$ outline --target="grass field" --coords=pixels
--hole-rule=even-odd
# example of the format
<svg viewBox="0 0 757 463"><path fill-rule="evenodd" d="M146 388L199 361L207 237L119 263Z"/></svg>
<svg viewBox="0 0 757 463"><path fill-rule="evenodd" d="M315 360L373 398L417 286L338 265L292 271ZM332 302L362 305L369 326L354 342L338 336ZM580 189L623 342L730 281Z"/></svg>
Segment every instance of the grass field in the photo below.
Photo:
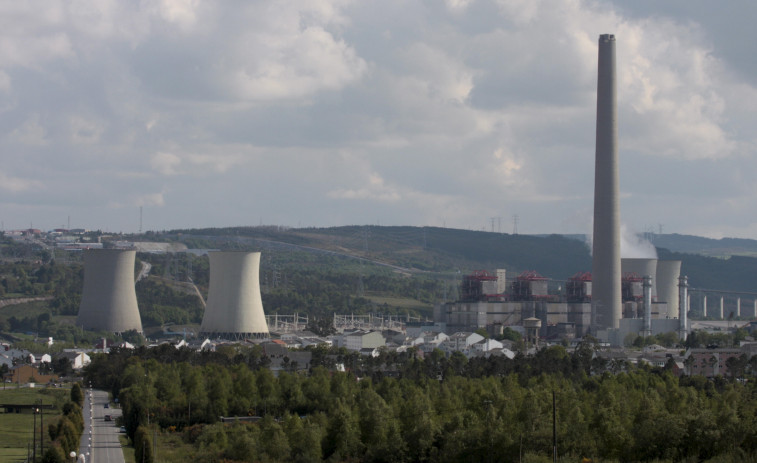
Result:
<svg viewBox="0 0 757 463"><path fill-rule="evenodd" d="M35 317L40 314L48 312L49 301L36 301L19 304L16 304L0 308L0 318L7 319L14 316L18 318L31 317Z"/></svg>
<svg viewBox="0 0 757 463"><path fill-rule="evenodd" d="M433 310L433 304L426 304L415 299L386 296L372 295L368 292L364 296L365 298L370 300L376 304L381 305L386 304L391 307L396 307L402 309L413 309L422 312L427 312Z"/></svg>
<svg viewBox="0 0 757 463"><path fill-rule="evenodd" d="M25 460L33 442L33 429L35 421L35 415L29 411L24 411L20 413L5 413L5 409L0 409L0 462L16 462ZM58 409L42 409L42 415L36 415L37 446L39 445L40 425L44 423L43 432L45 439L45 445L49 445L49 436L47 432L48 424L56 421L60 414L60 407L70 395L70 389L40 389L20 388L18 389L0 389L0 404L32 404L41 403L47 405L56 405Z"/></svg>

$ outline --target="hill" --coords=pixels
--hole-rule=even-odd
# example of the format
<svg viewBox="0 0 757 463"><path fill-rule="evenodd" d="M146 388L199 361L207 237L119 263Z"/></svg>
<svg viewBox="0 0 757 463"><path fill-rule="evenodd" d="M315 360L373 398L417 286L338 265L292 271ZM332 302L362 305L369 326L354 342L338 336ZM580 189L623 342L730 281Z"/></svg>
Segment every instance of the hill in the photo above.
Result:
<svg viewBox="0 0 757 463"><path fill-rule="evenodd" d="M692 254L699 254L712 257L720 257L724 258L734 256L757 257L757 240L748 239L732 238L713 239L689 235L671 234L652 235L652 241L655 246L667 249L674 252Z"/></svg>
<svg viewBox="0 0 757 463"><path fill-rule="evenodd" d="M284 247L315 253L327 253L387 266L412 274L440 278L481 269L490 270L502 268L508 269L508 278L527 270L533 270L553 280L565 280L578 272L591 271L591 258L589 248L580 236L549 235L545 236L506 234L433 227L347 226L343 227L294 229L277 227L238 227L234 228L185 230L169 232L164 238L180 241L191 247L205 247L274 249ZM757 272L757 258L748 256L751 248L757 249L757 241L737 239L713 239L672 234L653 236L660 259L682 259L682 273L688 275L691 287L744 292L757 292L757 285L753 277Z"/></svg>
<svg viewBox="0 0 757 463"><path fill-rule="evenodd" d="M558 235L541 236L527 235L515 235L432 227L347 226L343 227L293 229L273 227L240 227L236 228L184 230L168 232L163 238L180 241L190 247L221 248L225 249L255 246L260 248L291 247L318 253L328 253L388 266L411 273L466 273L474 270L504 268L516 274L526 270L536 270L544 276L555 279L565 279L580 271L591 270L591 260L588 249L584 243Z"/></svg>

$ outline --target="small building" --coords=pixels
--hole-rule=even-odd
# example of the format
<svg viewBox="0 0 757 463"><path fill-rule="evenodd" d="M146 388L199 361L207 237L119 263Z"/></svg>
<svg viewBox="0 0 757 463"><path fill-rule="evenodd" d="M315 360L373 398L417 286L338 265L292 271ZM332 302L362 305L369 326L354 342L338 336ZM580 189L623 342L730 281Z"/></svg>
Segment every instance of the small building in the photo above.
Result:
<svg viewBox="0 0 757 463"><path fill-rule="evenodd" d="M62 352L59 356L67 359L71 365L73 370L78 370L89 364L92 361L89 355L83 352Z"/></svg>
<svg viewBox="0 0 757 463"><path fill-rule="evenodd" d="M4 380L12 383L19 384L38 383L43 384L58 380L58 375L52 374L46 374L40 373L39 369L31 365L18 365L11 368L4 378Z"/></svg>
<svg viewBox="0 0 757 463"><path fill-rule="evenodd" d="M375 348L385 346L386 341L381 332L375 331L355 330L357 331L346 332L336 338L339 347L346 347L348 350L359 351L364 348Z"/></svg>
<svg viewBox="0 0 757 463"><path fill-rule="evenodd" d="M686 372L690 375L700 375L708 377L713 377L718 375L727 376L729 372L727 364L728 359L740 357L744 352L739 348L728 348L706 349L697 348L699 349L689 349L684 356L684 364L686 367Z"/></svg>

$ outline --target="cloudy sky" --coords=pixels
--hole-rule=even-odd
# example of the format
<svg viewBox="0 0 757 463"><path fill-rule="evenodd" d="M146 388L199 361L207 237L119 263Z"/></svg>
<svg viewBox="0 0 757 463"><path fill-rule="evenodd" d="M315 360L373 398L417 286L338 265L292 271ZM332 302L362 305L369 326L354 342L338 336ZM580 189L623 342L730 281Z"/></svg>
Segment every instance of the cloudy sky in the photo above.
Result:
<svg viewBox="0 0 757 463"><path fill-rule="evenodd" d="M204 2L192 0L133 1L83 0L24 2L1 0L0 11L0 218L4 229L70 227L135 232L140 228L140 206L144 230L246 225L331 226L357 224L437 226L511 232L517 215L519 233L581 233L589 231L592 211L597 39L602 32L615 34L617 48L622 221L630 230L757 238L757 33L750 22L757 17L757 1L730 1L727 8L705 0L642 1L344 0Z"/></svg>

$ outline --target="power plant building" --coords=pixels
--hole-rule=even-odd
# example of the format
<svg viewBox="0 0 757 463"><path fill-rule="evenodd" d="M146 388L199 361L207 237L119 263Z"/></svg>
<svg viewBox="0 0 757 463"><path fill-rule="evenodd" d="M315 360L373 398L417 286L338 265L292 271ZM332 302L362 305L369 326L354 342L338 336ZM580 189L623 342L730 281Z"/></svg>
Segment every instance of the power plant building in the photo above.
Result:
<svg viewBox="0 0 757 463"><path fill-rule="evenodd" d="M525 271L507 284L491 273L479 270L463 277L460 301L436 305L434 312L434 323L445 326L447 331L473 331L484 328L493 335L501 334L505 326L524 332L527 319L537 319L541 321L538 334L542 338L555 340L561 338L579 338L587 334L592 334L592 275L586 272L577 274L566 281L552 281L533 271ZM675 332L684 337L687 331L686 322L670 315L669 308L678 304L681 261L659 261L655 259L624 259L624 269L629 270L622 279L624 316L618 321L618 329L608 330L612 335L606 339L612 344L620 345L628 334L645 335ZM508 288L504 293L491 294L485 288ZM657 287L660 295L652 297L652 287ZM635 271L645 274L640 277Z"/></svg>
<svg viewBox="0 0 757 463"><path fill-rule="evenodd" d="M84 280L81 303L78 314L76 324L85 329L120 333L131 330L142 333L142 327L135 290L135 250L113 249L89 249L84 251Z"/></svg>
<svg viewBox="0 0 757 463"><path fill-rule="evenodd" d="M235 339L263 338L269 335L262 302L259 281L260 252L213 251L208 253L210 262L210 278L208 299L200 331L203 335L216 338Z"/></svg>

